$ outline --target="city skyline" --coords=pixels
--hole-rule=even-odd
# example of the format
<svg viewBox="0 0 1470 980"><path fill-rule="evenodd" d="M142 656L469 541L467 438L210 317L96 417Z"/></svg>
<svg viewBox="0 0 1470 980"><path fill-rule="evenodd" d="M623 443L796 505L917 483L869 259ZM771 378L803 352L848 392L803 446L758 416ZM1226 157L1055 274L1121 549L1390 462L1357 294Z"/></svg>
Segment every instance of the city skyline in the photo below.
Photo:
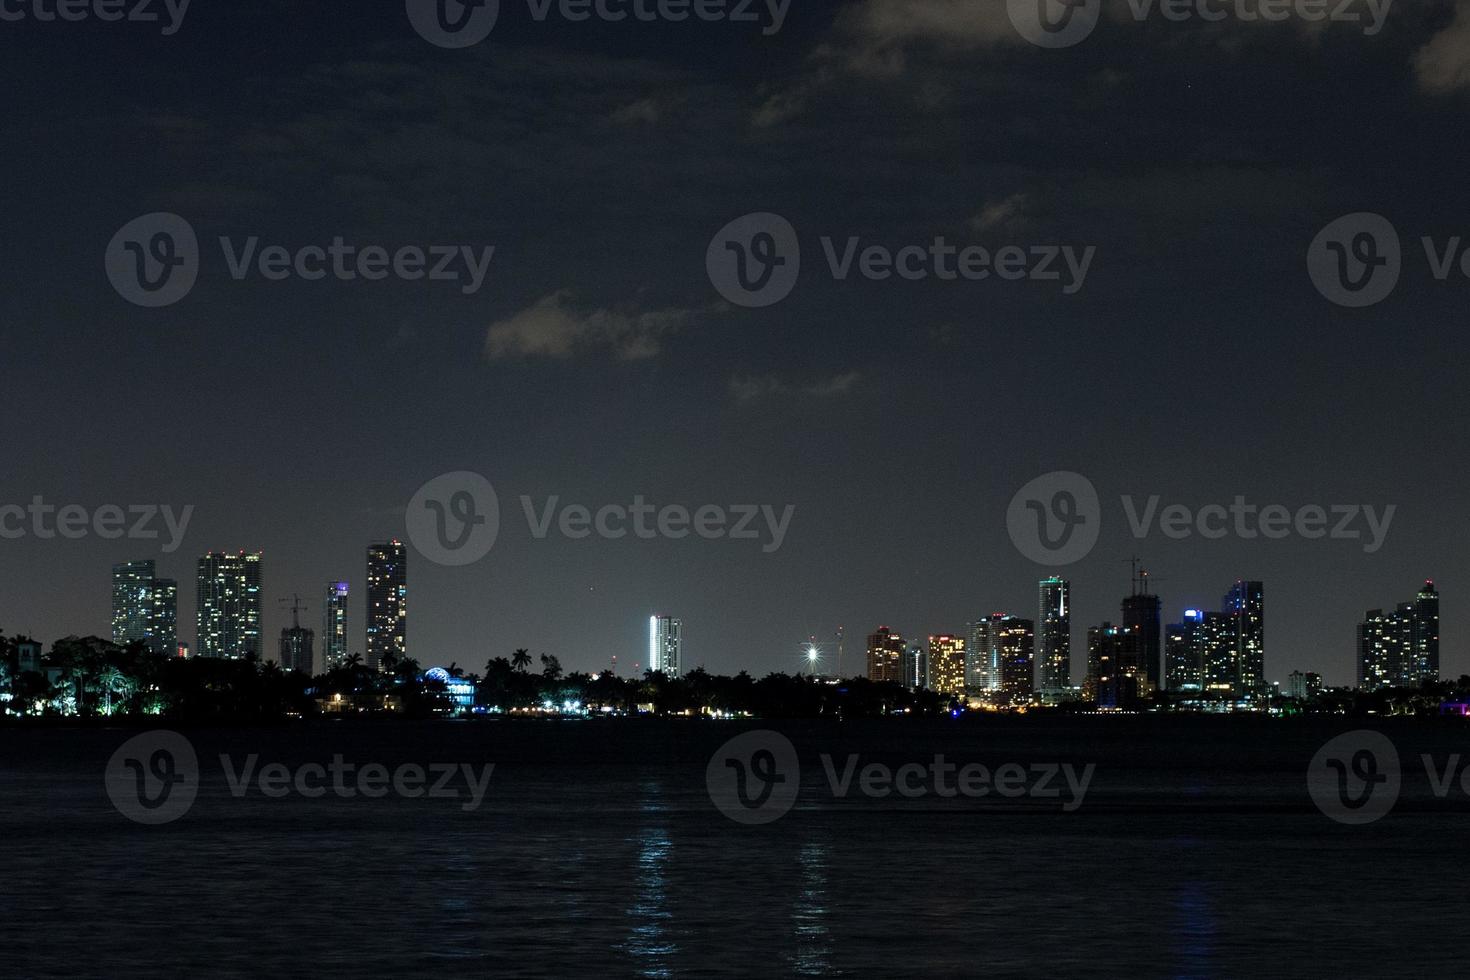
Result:
<svg viewBox="0 0 1470 980"><path fill-rule="evenodd" d="M1079 674L1069 653L1074 649L1070 580L1055 574L1037 581L1038 613L1034 620L998 611L965 626L967 636L919 630L915 644L906 643L900 631L883 625L867 638L864 676L947 692L1059 693L1065 688L1084 689L1096 698L1097 644L1131 643L1132 647L1107 648L1105 663L1121 656L1125 673L1139 672L1133 691L1227 691L1238 697L1275 685L1283 690L1292 676L1324 674L1319 668L1294 666L1274 682L1264 660L1263 582L1238 579L1221 600L1222 611L1181 608L1178 623L1170 623L1163 598L1151 592L1151 574L1133 557L1132 591L1122 599L1118 626L1106 620L1082 627L1085 654ZM1353 681L1338 686L1372 689L1399 681L1441 677L1438 591L1428 579L1414 603L1400 603L1395 611L1369 610L1357 625ZM136 560L112 566L112 637L116 643L142 638L157 650L154 624L162 620L174 631L177 616L155 608L154 591L169 607L177 603L176 582L155 579L155 561ZM406 625L406 545L395 539L368 545L368 578L381 578L374 591L386 609L380 616L396 656L403 656ZM212 553L197 559L199 583L227 574L247 586L254 597L236 621L225 615L229 630L258 634L264 607L259 599L263 555L240 552L236 556ZM304 629L311 661L321 670L343 663L348 652L359 653L346 638L334 662L326 642L335 629L345 636L349 581L328 582L322 608L323 630ZM647 669L660 669L676 677L684 670L682 618L657 613L648 618ZM1418 666L1379 670L1391 679L1364 683L1370 657L1365 631L1372 625L1376 649L1392 643L1414 648ZM293 627L281 629L281 656L263 655L287 665L287 635L299 630L300 595L293 595ZM806 668L812 672L823 662L815 634L803 648L813 655ZM1001 635L1013 635L1027 647L1011 647L1008 677L1003 666L1007 652ZM374 617L370 609L364 623L364 651L371 645ZM1378 663L1412 656L1377 652ZM590 674L610 669L607 661L586 667ZM195 653L211 648L201 635ZM1050 647L1063 652L1050 660L1044 654ZM1029 665L1023 688L1021 658ZM429 659L452 663L454 656ZM611 670L621 654L612 653Z"/></svg>

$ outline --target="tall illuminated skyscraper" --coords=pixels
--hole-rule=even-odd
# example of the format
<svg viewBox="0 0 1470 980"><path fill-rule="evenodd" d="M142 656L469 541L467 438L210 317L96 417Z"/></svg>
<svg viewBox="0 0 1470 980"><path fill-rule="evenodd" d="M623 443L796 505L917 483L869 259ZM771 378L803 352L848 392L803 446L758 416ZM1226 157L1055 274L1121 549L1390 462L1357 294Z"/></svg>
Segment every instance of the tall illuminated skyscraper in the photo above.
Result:
<svg viewBox="0 0 1470 980"><path fill-rule="evenodd" d="M385 658L403 659L407 657L406 642L407 591L406 580L406 548L400 541L391 541L371 544L367 551L367 592L366 665L377 670L383 669Z"/></svg>
<svg viewBox="0 0 1470 980"><path fill-rule="evenodd" d="M334 582L327 585L323 607L324 613L322 644L324 670L328 671L344 666L348 657L348 628L347 607L349 596L349 582Z"/></svg>
<svg viewBox="0 0 1470 980"><path fill-rule="evenodd" d="M155 578L155 563L151 560L141 560L113 565L112 570L112 639L115 644L122 645L139 641L148 641L151 635L153 619L153 594Z"/></svg>
<svg viewBox="0 0 1470 980"><path fill-rule="evenodd" d="M1265 688L1264 667L1264 606L1262 581L1241 581L1235 583L1222 602L1222 612L1233 620L1236 669L1236 694L1240 697L1248 697L1261 692Z"/></svg>
<svg viewBox="0 0 1470 980"><path fill-rule="evenodd" d="M659 672L671 678L680 677L682 668L682 620L667 615L655 615L650 617L649 630L648 670Z"/></svg>
<svg viewBox="0 0 1470 980"><path fill-rule="evenodd" d="M966 640L961 637L945 634L928 636L928 663L929 685L934 691L962 699L966 693Z"/></svg>
<svg viewBox="0 0 1470 980"><path fill-rule="evenodd" d="M903 683L903 671L902 666L906 650L903 638L885 626L880 626L873 634L869 635L867 643L867 675L870 680L877 682Z"/></svg>
<svg viewBox="0 0 1470 980"><path fill-rule="evenodd" d="M1001 695L1000 700L1018 703L1029 701L1035 689L1035 666L1034 659L1035 621L996 613L983 620L970 624L968 644L964 647L966 662L966 687L970 694Z"/></svg>
<svg viewBox="0 0 1470 980"><path fill-rule="evenodd" d="M235 554L211 553L199 559L197 582L197 656L239 659L260 657L262 653L261 583L262 575L262 555L240 552Z"/></svg>
<svg viewBox="0 0 1470 980"><path fill-rule="evenodd" d="M1122 623L1121 628L1120 674L1137 677L1138 694L1143 695L1159 690L1163 685L1163 658L1161 602L1160 597L1150 592L1148 571L1139 569L1134 576L1132 593L1121 602Z"/></svg>
<svg viewBox="0 0 1470 980"><path fill-rule="evenodd" d="M172 579L154 579L150 618L150 650L159 655L172 657L177 656L178 643L177 628L177 581Z"/></svg>
<svg viewBox="0 0 1470 980"><path fill-rule="evenodd" d="M1071 684L1071 660L1070 583L1064 579L1054 576L1039 581L1039 614L1037 622L1036 644L1040 678L1040 687L1044 690L1060 690Z"/></svg>
<svg viewBox="0 0 1470 980"><path fill-rule="evenodd" d="M1358 687L1370 691L1385 687L1420 687L1424 682L1439 680L1439 594L1432 582L1427 582L1412 602L1400 603L1394 611L1370 610L1358 627Z"/></svg>

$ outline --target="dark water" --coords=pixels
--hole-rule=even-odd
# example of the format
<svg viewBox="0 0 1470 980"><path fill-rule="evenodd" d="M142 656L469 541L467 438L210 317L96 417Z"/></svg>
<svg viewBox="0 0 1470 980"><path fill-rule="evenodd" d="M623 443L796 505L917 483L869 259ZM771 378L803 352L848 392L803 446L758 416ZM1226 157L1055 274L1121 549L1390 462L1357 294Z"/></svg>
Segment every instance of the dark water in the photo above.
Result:
<svg viewBox="0 0 1470 980"><path fill-rule="evenodd" d="M1386 727L1405 762L1403 794L1395 811L1370 826L1347 826L1326 818L1306 793L1306 767L1323 740L1354 725L1201 719L998 719L966 724L769 725L661 722L314 724L282 728L186 731L200 757L199 797L177 822L147 827L124 818L108 799L103 774L111 754L138 730L0 729L3 973L18 976L476 975L753 976L1413 976L1463 972L1470 806L1458 783L1438 800L1416 757L1470 755L1470 726ZM1075 813L1050 798L833 797L819 754L927 765L938 751L954 762L1096 764L1091 788ZM256 785L236 799L223 775L219 754L296 766L342 754L349 763L496 763L482 806L467 812L461 799L267 798ZM785 731L801 755L801 792L792 811L764 826L742 826L717 811L706 788L706 763L727 738L763 726Z"/></svg>

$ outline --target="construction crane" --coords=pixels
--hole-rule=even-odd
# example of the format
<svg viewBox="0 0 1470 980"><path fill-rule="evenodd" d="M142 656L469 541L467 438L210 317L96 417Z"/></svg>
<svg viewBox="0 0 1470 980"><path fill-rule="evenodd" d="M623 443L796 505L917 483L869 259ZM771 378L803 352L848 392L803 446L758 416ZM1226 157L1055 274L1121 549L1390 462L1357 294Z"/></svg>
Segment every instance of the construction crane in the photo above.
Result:
<svg viewBox="0 0 1470 980"><path fill-rule="evenodd" d="M278 605L283 605L289 601L291 604L290 608L293 615L293 629L300 630L299 613L306 608L306 603L304 603L299 594L294 593L289 597L285 597L278 599Z"/></svg>

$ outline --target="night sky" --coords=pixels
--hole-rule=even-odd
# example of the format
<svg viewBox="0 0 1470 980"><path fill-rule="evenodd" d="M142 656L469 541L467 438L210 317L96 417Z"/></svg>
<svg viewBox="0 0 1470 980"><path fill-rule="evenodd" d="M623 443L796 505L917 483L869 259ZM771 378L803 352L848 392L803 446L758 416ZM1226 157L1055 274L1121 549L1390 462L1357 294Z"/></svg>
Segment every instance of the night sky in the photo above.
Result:
<svg viewBox="0 0 1470 980"><path fill-rule="evenodd" d="M859 670L863 636L881 622L910 637L949 631L997 610L1035 617L1037 579L1056 571L1074 580L1074 677L1081 680L1086 625L1117 617L1134 553L1154 572L1168 623L1187 606L1214 608L1236 578L1265 580L1267 678L1303 669L1352 682L1355 625L1364 610L1408 600L1426 577L1443 591L1443 672L1470 672L1465 531L1466 275L1435 281L1419 238L1470 238L1465 135L1470 98L1470 3L1398 0L1375 37L1350 24L1133 21L1119 1L1085 43L1053 52L1023 42L1000 4L899 0L794 5L776 34L757 24L533 21L524 3L505 0L489 40L461 51L432 46L410 27L402 0L194 2L176 35L146 23L0 21L4 180L0 185L0 320L5 463L0 503L194 505L182 549L162 555L159 542L0 539L0 626L42 638L108 632L110 564L149 556L180 583L180 638L194 643L194 560L209 549L265 552L266 649L289 618L275 600L300 591L317 626L323 585L352 581L352 650L362 650L365 545L404 534L404 506L424 482L453 469L484 473L501 499L500 541L481 563L448 569L410 553L409 653L425 665L455 661L470 670L522 646L581 671L645 661L647 615L667 611L685 620L687 664L720 672L797 670L802 640L847 626L846 672ZM583 503L796 505L783 547L763 554L760 541L533 539L521 514L520 495ZM231 279L218 237L285 245L494 245L489 275L473 296L443 282ZM889 246L1071 244L1098 250L1082 290L1067 296L1055 282L833 279L820 237ZM1363 541L1133 538L1118 501L1122 494L1180 504L1396 505L1384 547L1367 555ZM1088 475L1104 500L1102 539L1082 562L1057 570L1026 560L1007 535L1006 505L1025 482L1055 469ZM1405 243L1402 281L1389 299L1363 310L1329 304L1307 277L1307 246L1329 221L1362 210L1389 217ZM724 303L704 268L710 238L730 220L763 210L787 217L802 241L801 281L787 299L763 309ZM184 215L204 245L198 285L177 305L145 310L118 296L102 254L123 224L155 210Z"/></svg>

